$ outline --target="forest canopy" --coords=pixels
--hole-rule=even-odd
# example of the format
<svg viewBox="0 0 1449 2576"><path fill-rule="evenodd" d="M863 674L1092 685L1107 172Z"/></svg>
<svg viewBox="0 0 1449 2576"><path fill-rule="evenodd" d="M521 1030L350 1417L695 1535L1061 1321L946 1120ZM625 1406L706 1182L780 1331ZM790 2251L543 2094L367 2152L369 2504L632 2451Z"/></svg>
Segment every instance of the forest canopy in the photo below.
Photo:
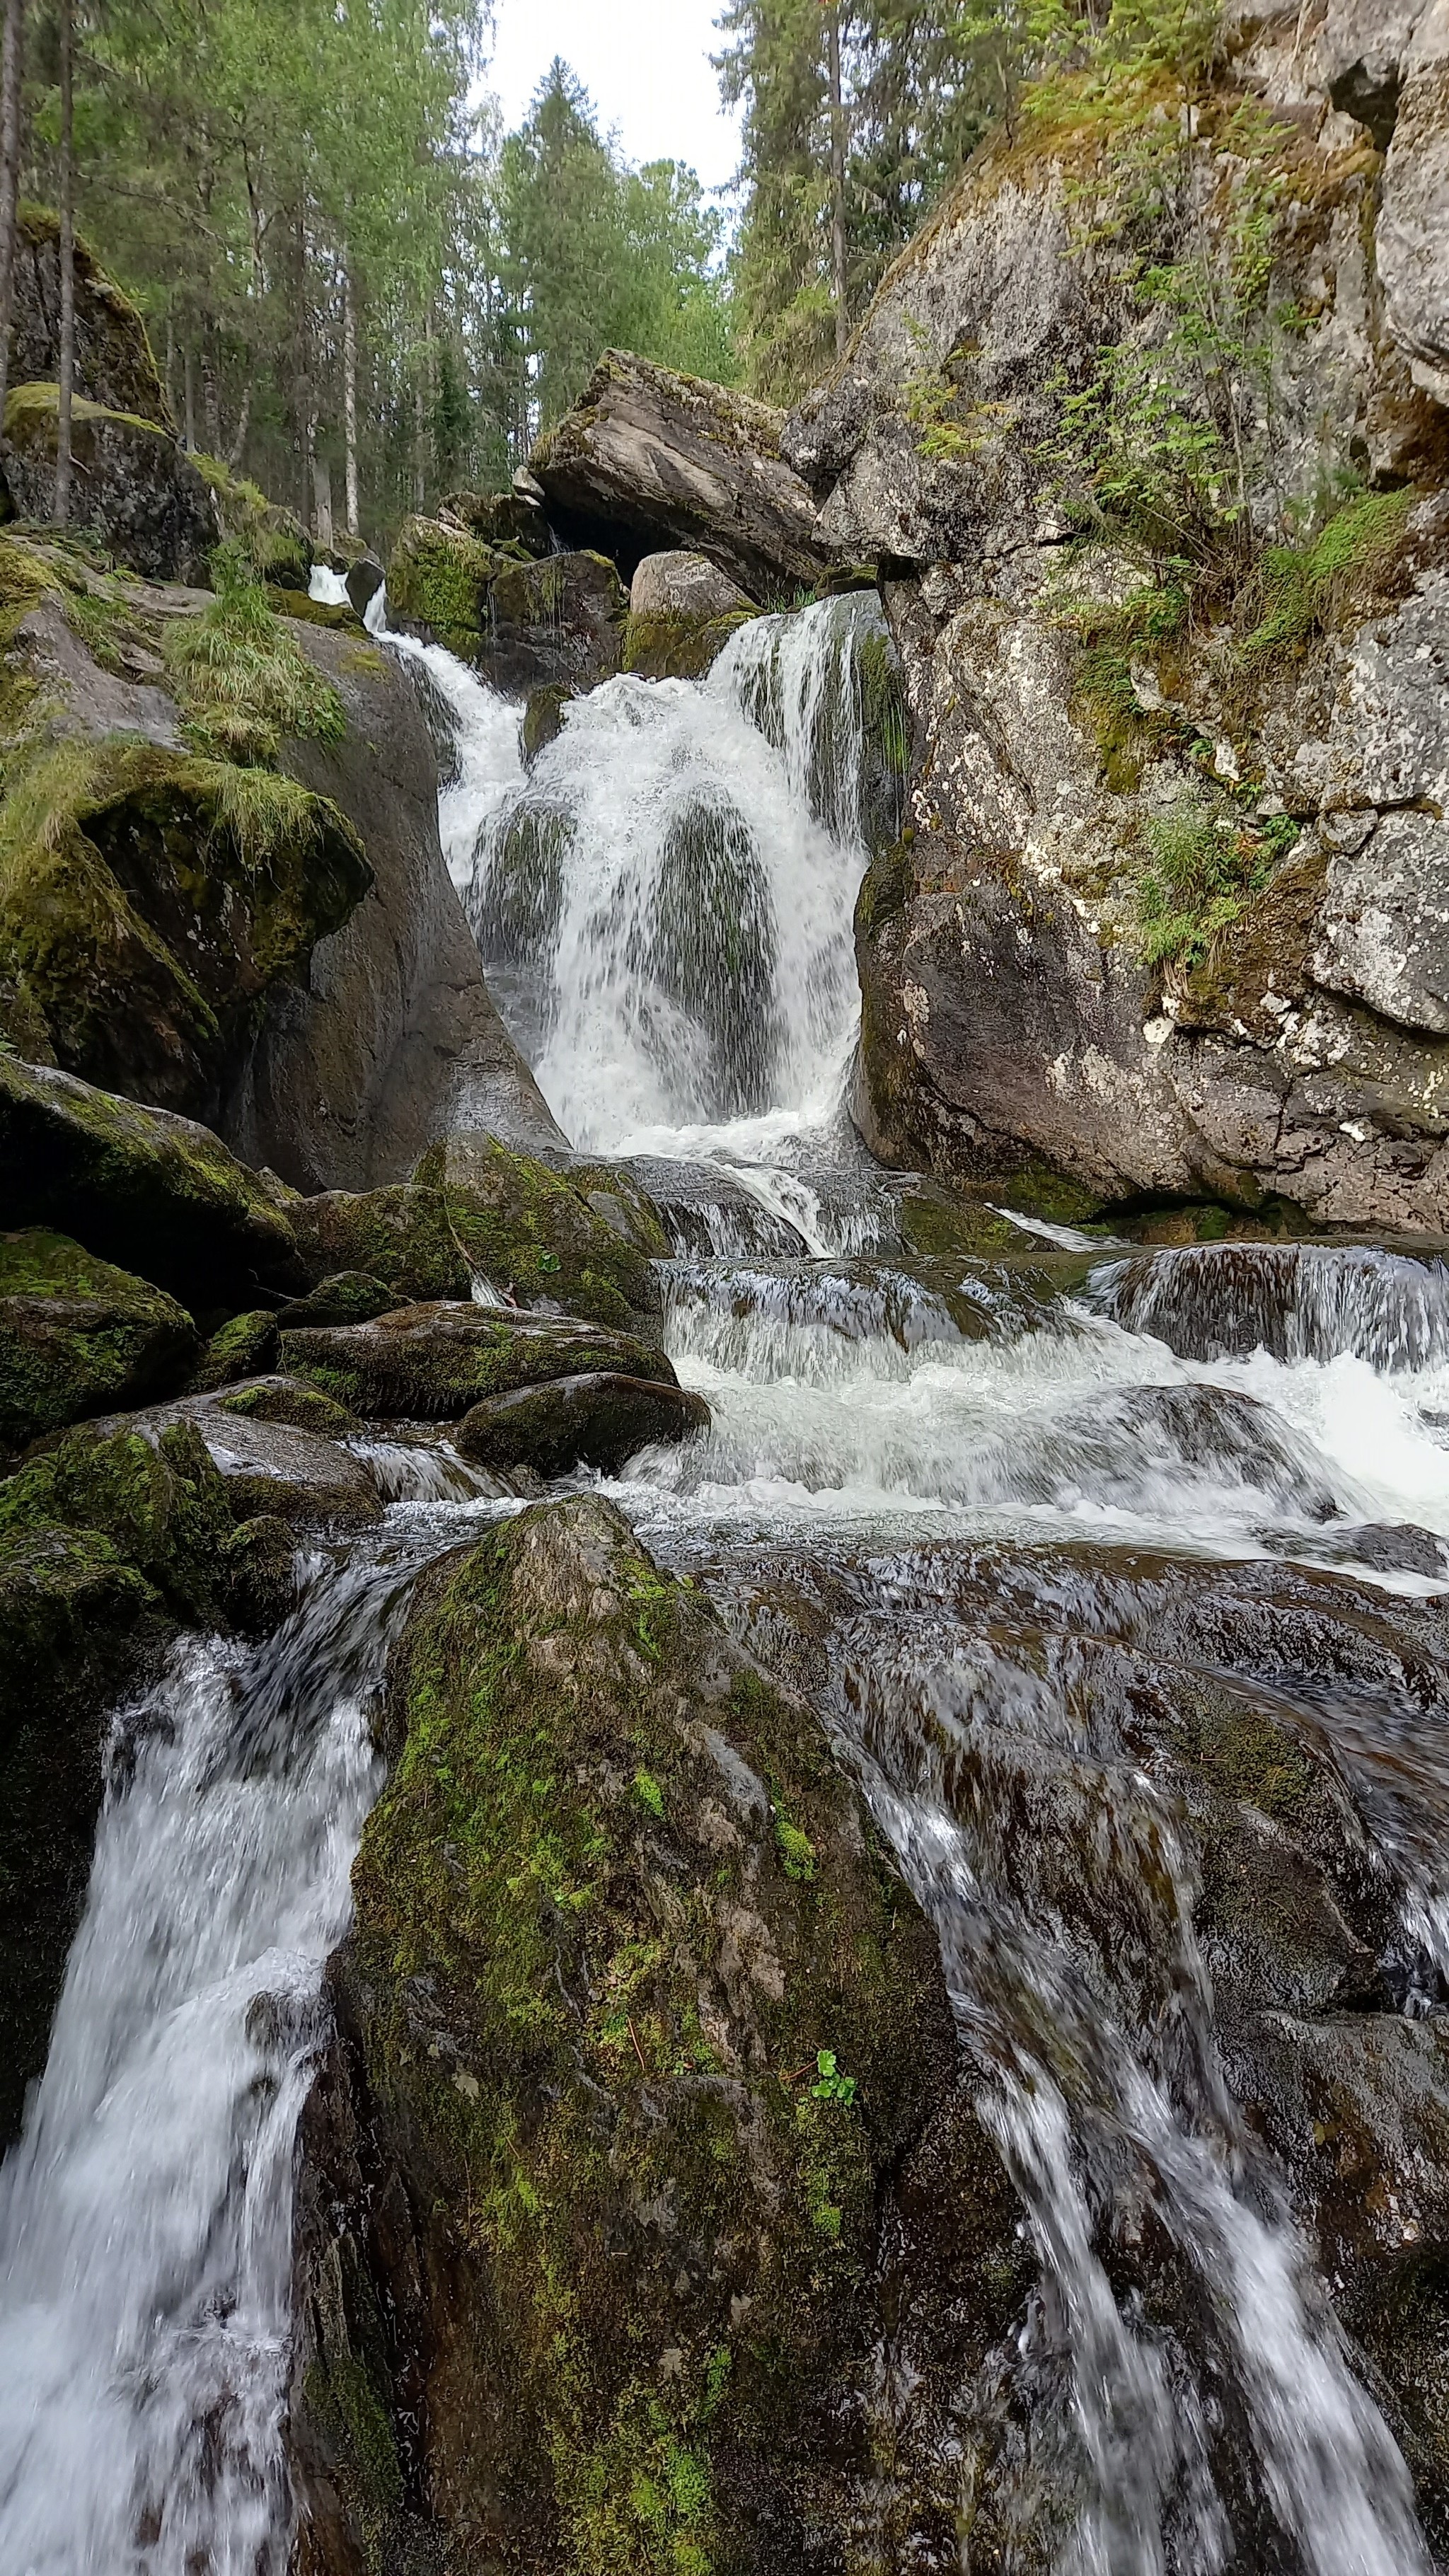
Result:
<svg viewBox="0 0 1449 2576"><path fill-rule="evenodd" d="M1212 21L1211 0L1117 0L1102 20L1052 0L724 0L717 67L725 100L741 109L742 161L728 214L677 161L631 166L566 64L555 60L517 131L505 134L487 87L488 0L5 0L24 38L19 151L21 192L57 204L65 142L63 67L70 66L75 214L94 251L141 305L186 443L249 475L313 524L378 536L458 486L497 487L578 393L606 345L789 402L829 367L880 279L997 117L1010 117L1023 72L1087 46L1189 33Z"/></svg>

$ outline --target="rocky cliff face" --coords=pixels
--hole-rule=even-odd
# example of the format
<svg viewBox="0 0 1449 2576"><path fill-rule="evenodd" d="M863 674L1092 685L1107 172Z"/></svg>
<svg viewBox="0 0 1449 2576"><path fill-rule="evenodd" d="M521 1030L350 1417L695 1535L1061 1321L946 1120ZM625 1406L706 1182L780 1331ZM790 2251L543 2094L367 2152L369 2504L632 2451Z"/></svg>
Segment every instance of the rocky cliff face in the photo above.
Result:
<svg viewBox="0 0 1449 2576"><path fill-rule="evenodd" d="M916 728L912 827L867 879L857 924L866 1021L858 1120L886 1158L969 1177L1065 1175L1078 1206L1170 1197L1284 1204L1321 1223L1437 1229L1449 1213L1445 1118L1449 1045L1449 413L1446 402L1449 23L1442 8L1341 9L1239 13L1214 71L1197 76L1143 61L1040 83L891 273L845 361L789 424L783 451L817 493L827 543L877 560Z"/></svg>

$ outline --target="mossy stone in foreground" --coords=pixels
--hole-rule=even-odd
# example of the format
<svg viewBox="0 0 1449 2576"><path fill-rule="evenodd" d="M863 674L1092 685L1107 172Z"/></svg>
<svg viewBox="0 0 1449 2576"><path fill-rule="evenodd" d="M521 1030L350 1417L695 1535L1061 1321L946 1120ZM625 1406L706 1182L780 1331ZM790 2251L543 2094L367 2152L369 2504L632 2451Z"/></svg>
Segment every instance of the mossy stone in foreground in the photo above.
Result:
<svg viewBox="0 0 1449 2576"><path fill-rule="evenodd" d="M119 1559L139 1569L178 1613L209 1622L226 1615L231 1584L229 1549L236 1522L223 1482L197 1429L189 1422L172 1422L153 1437L139 1429L86 1426L68 1433L56 1447L37 1456L0 1486L0 1537L49 1524L96 1533L111 1543Z"/></svg>
<svg viewBox="0 0 1449 2576"><path fill-rule="evenodd" d="M0 1451L20 1449L35 1438L90 1416L140 1403L183 1382L195 1356L198 1337L190 1315L167 1293L91 1255L67 1236L36 1229L0 1234Z"/></svg>
<svg viewBox="0 0 1449 2576"><path fill-rule="evenodd" d="M883 2327L877 2273L880 2194L954 2080L954 2043L933 1937L889 1866L810 1712L765 1682L692 1589L662 1576L613 1507L584 1496L508 1522L425 1580L395 1664L393 1776L367 1827L354 1876L357 1923L331 1974L350 2050L337 2053L309 2122L291 2436L304 2504L304 2564L327 2569L463 2563L569 2576L686 2576L846 2565L847 2535L873 2481L867 2393ZM369 2238L368 2203L392 2214Z"/></svg>

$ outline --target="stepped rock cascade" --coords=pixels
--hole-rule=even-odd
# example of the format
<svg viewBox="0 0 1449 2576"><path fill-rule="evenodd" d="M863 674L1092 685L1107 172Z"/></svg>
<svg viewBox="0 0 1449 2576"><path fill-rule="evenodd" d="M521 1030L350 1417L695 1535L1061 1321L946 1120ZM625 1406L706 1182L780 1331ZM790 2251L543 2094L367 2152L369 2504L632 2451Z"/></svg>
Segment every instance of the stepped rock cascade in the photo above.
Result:
<svg viewBox="0 0 1449 2576"><path fill-rule="evenodd" d="M857 597L745 624L702 683L616 678L566 706L560 734L524 767L521 714L438 647L388 635L382 593L367 622L413 668L441 748L443 844L519 1042L575 1148L633 1163L673 1242L660 1264L666 1350L711 1428L546 1488L616 1502L666 1576L691 1576L738 1643L807 1705L936 1938L965 2106L996 2178L917 2138L882 2198L865 2335L815 2503L749 2530L729 2562L758 2576L869 2565L893 2576L1427 2576L1449 2564L1442 2355L1449 2326L1449 1294L1442 1262L1372 1245L1226 1243L1166 1252L932 1201L868 1162L841 1113L856 1030L850 915L868 854L871 740L859 650L878 613ZM318 2414L291 2301L295 2209L343 2227L302 2110L316 2068L341 2083L324 1963L349 1928L348 1874L384 1771L372 1723L417 1576L521 1507L407 1425L350 1436L387 1499L382 1521L309 1562L299 1606L268 1645L185 1639L150 1693L118 1714L92 1879L45 2070L0 2183L0 2571L25 2576L370 2576L373 2568L505 2563L539 2576L611 2571L513 2499L495 2509L487 2430L508 2408L472 2380L474 2319L446 2310L495 2221L469 2204L455 2266L419 2264L403 2223L452 2225L442 2187L367 2167L346 2243L303 2249L337 2293L302 2308L320 2352L367 2267L377 2350L426 2319L412 2343L347 2361L350 2413ZM721 1775L778 1841L794 1902L819 1858L725 1742ZM638 2001L598 2064L655 2106L669 2089ZM647 2576L670 2564L662 2486L615 2474ZM783 2127L856 2111L849 2027ZM732 2380L755 2366L746 2296L711 2381L726 2492ZM434 1979L408 1976L407 2048L450 2064ZM633 1750L615 1769L636 1831L667 1821L662 1786ZM351 2524L341 2461L359 2422L386 2468ZM656 2413L692 2367L688 2301L667 2328ZM463 2123L492 2079L457 2057L448 2106ZM322 2487L295 2445L310 2408L333 2448ZM689 2174L639 2224L692 2230ZM697 2497L714 2435L702 2416L677 2492ZM650 1593L631 1650L642 1674L658 1655ZM447 1842L443 1877L460 1892L478 1855ZM905 2292L912 2229L934 2288ZM822 2267L841 2210L816 2196ZM742 2093L712 2060L697 2092ZM596 2124L617 2096L590 2079Z"/></svg>

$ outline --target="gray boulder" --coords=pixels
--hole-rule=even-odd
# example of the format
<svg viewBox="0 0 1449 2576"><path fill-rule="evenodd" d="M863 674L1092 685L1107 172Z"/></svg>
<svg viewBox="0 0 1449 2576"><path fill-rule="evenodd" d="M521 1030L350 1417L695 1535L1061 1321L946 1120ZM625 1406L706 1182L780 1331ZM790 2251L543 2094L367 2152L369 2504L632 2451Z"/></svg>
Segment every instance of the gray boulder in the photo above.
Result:
<svg viewBox="0 0 1449 2576"><path fill-rule="evenodd" d="M755 598L822 579L834 561L833 549L818 529L811 495L781 450L782 414L741 395L610 350L572 409L539 443L530 462L555 524L577 544L599 547L627 566L664 547L700 551Z"/></svg>
<svg viewBox="0 0 1449 2576"><path fill-rule="evenodd" d="M293 631L338 692L348 720L345 738L335 746L295 742L284 747L285 765L302 783L328 799L355 825L373 874L372 890L341 929L315 947L306 984L278 990L221 1120L224 1133L247 1162L270 1166L303 1192L364 1189L405 1178L430 1143L457 1126L485 1129L519 1148L558 1147L562 1135L496 1012L438 841L436 763L426 721L404 671L386 650L300 623Z"/></svg>
<svg viewBox="0 0 1449 2576"><path fill-rule="evenodd" d="M613 1475L638 1451L655 1442L676 1442L710 1425L710 1410L703 1398L679 1387L608 1371L591 1371L495 1395L472 1407L458 1426L455 1444L464 1458L502 1473L524 1465L547 1477L579 1464Z"/></svg>
<svg viewBox="0 0 1449 2576"><path fill-rule="evenodd" d="M74 404L72 434L74 465L72 524L85 529L123 564L150 579L202 583L223 530L216 496L170 430L151 421L81 399ZM5 478L20 516L43 522L50 517L54 493L58 411L58 388L44 382L17 385L5 408Z"/></svg>
<svg viewBox="0 0 1449 2576"><path fill-rule="evenodd" d="M282 1333L282 1365L289 1374L310 1381L363 1417L421 1421L455 1420L486 1399L523 1387L601 1371L674 1388L678 1385L670 1361L634 1336L565 1316L543 1316L437 1300L406 1307L362 1326L290 1328Z"/></svg>
<svg viewBox="0 0 1449 2576"><path fill-rule="evenodd" d="M643 557L633 573L629 604L632 617L651 619L680 618L704 621L753 609L754 603L738 584L702 553L672 549Z"/></svg>

